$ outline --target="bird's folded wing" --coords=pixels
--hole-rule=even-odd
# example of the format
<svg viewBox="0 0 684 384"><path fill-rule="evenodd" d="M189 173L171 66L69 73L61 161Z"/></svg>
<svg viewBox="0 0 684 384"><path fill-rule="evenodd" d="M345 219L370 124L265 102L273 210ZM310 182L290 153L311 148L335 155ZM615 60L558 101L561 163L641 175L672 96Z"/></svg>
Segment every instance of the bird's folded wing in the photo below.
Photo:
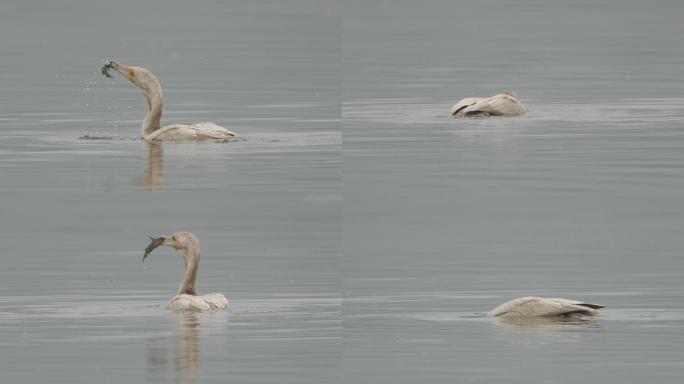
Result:
<svg viewBox="0 0 684 384"><path fill-rule="evenodd" d="M201 122L199 123L194 123L189 126L197 131L197 136L204 136L219 139L223 139L232 136L238 136L235 132L230 131L214 123L208 122Z"/></svg>

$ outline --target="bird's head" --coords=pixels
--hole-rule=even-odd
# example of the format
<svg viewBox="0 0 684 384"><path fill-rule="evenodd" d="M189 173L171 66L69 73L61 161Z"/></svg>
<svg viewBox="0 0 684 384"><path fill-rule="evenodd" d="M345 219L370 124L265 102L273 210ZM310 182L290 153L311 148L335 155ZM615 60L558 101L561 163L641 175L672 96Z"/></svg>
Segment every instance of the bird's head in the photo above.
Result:
<svg viewBox="0 0 684 384"><path fill-rule="evenodd" d="M143 263L148 255L155 249L160 246L168 246L176 250L181 251L185 254L186 252L191 250L199 252L199 242L197 238L193 233L185 231L181 231L169 235L165 235L158 238L150 237L151 241L149 245L146 247L143 258Z"/></svg>
<svg viewBox="0 0 684 384"><path fill-rule="evenodd" d="M112 69L119 73L142 90L146 92L155 89L161 89L159 82L155 75L152 72L145 68L139 67L130 67L122 64L115 60L112 60L102 66L102 74L106 77L112 77L108 70Z"/></svg>

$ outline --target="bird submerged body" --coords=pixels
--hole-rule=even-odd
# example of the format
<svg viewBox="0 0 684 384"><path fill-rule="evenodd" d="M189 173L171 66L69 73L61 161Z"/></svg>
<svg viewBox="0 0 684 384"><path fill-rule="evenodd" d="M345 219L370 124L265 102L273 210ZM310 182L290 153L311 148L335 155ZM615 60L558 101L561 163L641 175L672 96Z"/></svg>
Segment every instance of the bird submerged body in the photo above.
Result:
<svg viewBox="0 0 684 384"><path fill-rule="evenodd" d="M185 294L179 294L172 298L167 305L167 309L177 311L189 310L200 311L215 309L225 309L229 307L229 303L227 299L223 294L217 293L212 293L206 295L200 296Z"/></svg>
<svg viewBox="0 0 684 384"><path fill-rule="evenodd" d="M108 70L113 69L125 77L133 84L140 88L148 103L149 111L143 122L141 133L142 138L152 141L171 141L219 139L234 139L238 137L236 133L214 123L206 122L191 124L174 124L161 127L161 119L163 108L163 94L160 82L154 74L146 68L138 67L128 67L113 60L102 67L102 73L105 77L112 78Z"/></svg>
<svg viewBox="0 0 684 384"><path fill-rule="evenodd" d="M166 126L158 130L153 131L146 139L153 141L177 141L190 140L195 141L200 140L227 139L236 138L237 134L213 123L209 122L203 122L188 125L182 124L175 124Z"/></svg>
<svg viewBox="0 0 684 384"><path fill-rule="evenodd" d="M465 98L454 105L451 109L451 115L462 117L475 117L498 116L517 116L525 114L526 110L524 106L520 101L517 94L511 90L507 92L486 98Z"/></svg>
<svg viewBox="0 0 684 384"><path fill-rule="evenodd" d="M491 317L550 317L559 316L563 317L576 316L593 316L599 314L599 309L604 308L602 305L587 303L580 301L558 298L524 297L514 299L500 305L486 314Z"/></svg>

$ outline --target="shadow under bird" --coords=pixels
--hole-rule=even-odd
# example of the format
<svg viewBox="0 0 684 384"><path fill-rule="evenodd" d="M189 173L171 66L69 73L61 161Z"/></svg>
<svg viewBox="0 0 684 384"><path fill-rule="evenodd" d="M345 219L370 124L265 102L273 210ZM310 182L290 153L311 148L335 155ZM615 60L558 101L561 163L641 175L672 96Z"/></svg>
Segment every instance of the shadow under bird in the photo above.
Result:
<svg viewBox="0 0 684 384"><path fill-rule="evenodd" d="M501 94L484 98L471 97L462 99L451 108L451 115L462 117L475 117L498 116L519 116L525 114L526 110L524 106L520 101L518 95L513 91L508 91Z"/></svg>
<svg viewBox="0 0 684 384"><path fill-rule="evenodd" d="M203 122L191 124L174 124L161 127L161 120L163 105L163 93L159 80L150 70L140 67L129 67L113 60L103 65L101 72L105 77L112 78L109 72L112 69L119 73L140 89L148 102L149 111L143 122L141 133L142 138L153 141L175 141L237 138L237 134L214 123L208 122Z"/></svg>
<svg viewBox="0 0 684 384"><path fill-rule="evenodd" d="M511 300L498 306L487 313L488 316L495 317L517 318L528 317L569 317L594 316L599 314L599 310L605 306L580 301L561 298L523 297Z"/></svg>
<svg viewBox="0 0 684 384"><path fill-rule="evenodd" d="M167 308L171 310L187 310L198 311L214 309L225 309L229 307L229 303L226 297L220 293L212 293L201 296L198 295L196 283L200 254L200 249L199 240L192 232L182 231L156 238L149 237L152 240L145 250L143 257L143 262L154 249L161 246L168 246L178 251L182 256L186 266L186 273L182 281L177 295L169 301Z"/></svg>

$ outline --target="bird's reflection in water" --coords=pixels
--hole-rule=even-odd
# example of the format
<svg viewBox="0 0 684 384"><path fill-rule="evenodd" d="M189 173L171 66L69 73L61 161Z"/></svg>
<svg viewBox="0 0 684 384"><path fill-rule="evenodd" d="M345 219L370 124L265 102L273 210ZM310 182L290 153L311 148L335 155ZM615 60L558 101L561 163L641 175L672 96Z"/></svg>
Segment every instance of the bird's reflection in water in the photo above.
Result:
<svg viewBox="0 0 684 384"><path fill-rule="evenodd" d="M175 348L175 370L177 374L177 378L181 379L181 383L193 383L197 382L198 375L200 364L199 324L196 313L183 313L179 315L179 333Z"/></svg>
<svg viewBox="0 0 684 384"><path fill-rule="evenodd" d="M148 354L147 361L148 381L155 382L170 382L190 384L199 382L200 356L200 346L199 323L196 313L178 313L178 324L171 337L156 337L148 339Z"/></svg>
<svg viewBox="0 0 684 384"><path fill-rule="evenodd" d="M147 169L147 173L144 179L144 183L147 188L152 191L160 191L164 189L164 168L163 147L161 143L146 141L145 142L148 149L148 155L147 160L148 164Z"/></svg>
<svg viewBox="0 0 684 384"><path fill-rule="evenodd" d="M600 321L596 318L572 317L529 317L515 318L497 317L496 324L501 327L504 331L517 334L536 335L545 336L556 335L567 332L572 332L592 330L600 328Z"/></svg>

